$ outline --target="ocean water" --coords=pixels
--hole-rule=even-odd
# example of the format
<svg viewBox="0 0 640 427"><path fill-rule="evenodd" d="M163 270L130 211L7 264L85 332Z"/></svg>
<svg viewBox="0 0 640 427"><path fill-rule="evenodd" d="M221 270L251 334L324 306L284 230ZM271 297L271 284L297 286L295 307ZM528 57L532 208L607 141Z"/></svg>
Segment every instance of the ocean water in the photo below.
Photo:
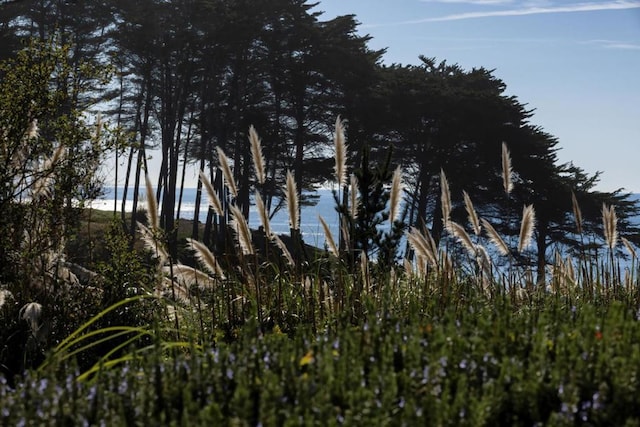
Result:
<svg viewBox="0 0 640 427"><path fill-rule="evenodd" d="M334 239L338 238L339 225L332 191L328 189L319 189L316 193L318 197L316 206L303 206L301 210L300 227L305 242L314 246L323 247L325 243L325 234L318 218L322 216L332 232ZM196 188L186 188L184 190L180 213L180 219L194 219L195 210ZM285 204L270 221L271 229L278 234L289 234L289 217ZM104 195L92 203L93 208L103 210L113 210L115 191L114 187L106 187ZM203 194L198 221L206 222L208 203L207 196ZM249 224L251 228L257 228L262 224L253 205L249 215ZM133 204L131 191L129 191L125 209L131 212ZM118 187L118 194L117 211L121 209L123 189ZM146 207L145 193L143 190L140 194L140 206Z"/></svg>
<svg viewBox="0 0 640 427"><path fill-rule="evenodd" d="M319 189L316 193L317 197L315 206L303 206L301 211L300 228L306 243L319 247L325 247L325 234L318 218L321 215L329 227L334 238L337 242L339 235L338 215L335 210L335 202L331 189ZM196 192L196 188L188 188L184 190L180 214L180 218L192 220L194 216ZM278 234L289 234L289 218L285 204L270 221L272 230ZM93 208L104 210L113 210L115 192L113 187L107 187L103 196L91 204ZM249 224L251 228L258 228L261 223L254 206L252 206L249 216ZM199 222L206 222L208 203L206 195L203 195L199 218ZM132 208L132 194L130 190L125 208L129 212ZM119 187L117 209L120 210L123 190ZM140 206L146 206L145 197L145 191L140 192ZM631 219L631 223L640 225L640 216ZM640 194L633 194L631 199L640 203ZM400 247L405 247L403 242Z"/></svg>

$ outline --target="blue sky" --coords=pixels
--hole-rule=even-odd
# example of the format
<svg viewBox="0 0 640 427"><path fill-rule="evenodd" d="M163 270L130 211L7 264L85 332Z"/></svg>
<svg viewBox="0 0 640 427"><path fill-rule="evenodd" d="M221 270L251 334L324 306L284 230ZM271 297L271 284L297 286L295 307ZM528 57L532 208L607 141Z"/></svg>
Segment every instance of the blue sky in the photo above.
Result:
<svg viewBox="0 0 640 427"><path fill-rule="evenodd" d="M385 63L417 64L420 54L460 65L466 69L483 66L488 69L495 69L494 75L506 82L508 95L516 95L520 101L536 111L531 121L559 139L559 158L561 162L573 162L590 173L603 171L598 189L609 191L621 188L640 193L640 44L640 1L468 0L321 0L314 10L323 11L322 20L345 14L354 14L360 23L359 32L373 37L369 45L374 49L387 48Z"/></svg>

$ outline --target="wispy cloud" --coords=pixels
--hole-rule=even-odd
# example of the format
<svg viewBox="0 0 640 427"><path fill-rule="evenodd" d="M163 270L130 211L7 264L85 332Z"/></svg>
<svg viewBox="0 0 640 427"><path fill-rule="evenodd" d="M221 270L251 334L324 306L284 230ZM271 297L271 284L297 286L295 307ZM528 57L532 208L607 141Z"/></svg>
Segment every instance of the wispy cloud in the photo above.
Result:
<svg viewBox="0 0 640 427"><path fill-rule="evenodd" d="M462 3L466 4L481 5L497 5L508 4L513 2L513 0L421 0L421 2L430 3L438 3L457 4Z"/></svg>
<svg viewBox="0 0 640 427"><path fill-rule="evenodd" d="M640 50L640 43L633 43L625 41L609 40L590 40L584 43L594 45L599 47L607 49L628 50Z"/></svg>
<svg viewBox="0 0 640 427"><path fill-rule="evenodd" d="M587 2L546 6L530 6L514 9L483 11L452 14L439 17L427 18L380 25L381 26L389 26L425 23L432 22L438 22L485 18L498 17L504 17L546 14L566 13L589 12L611 10L620 10L640 8L640 1L621 0L617 1L597 2ZM467 1L479 4L484 1L493 1L491 0L469 0ZM455 0L443 0L451 2Z"/></svg>

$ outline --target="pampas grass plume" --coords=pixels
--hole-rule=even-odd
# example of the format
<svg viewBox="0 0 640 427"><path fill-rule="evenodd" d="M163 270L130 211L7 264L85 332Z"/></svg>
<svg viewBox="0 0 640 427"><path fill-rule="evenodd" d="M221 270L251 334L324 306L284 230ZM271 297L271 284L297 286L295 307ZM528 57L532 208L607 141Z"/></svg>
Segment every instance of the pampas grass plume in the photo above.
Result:
<svg viewBox="0 0 640 427"><path fill-rule="evenodd" d="M635 249L629 240L624 237L621 237L621 240L625 247L632 257L632 258L636 259L638 258L637 253Z"/></svg>
<svg viewBox="0 0 640 427"><path fill-rule="evenodd" d="M211 183L202 170L199 174L200 179L203 184L209 200L209 205L213 208L217 215L222 217L224 214L222 204L218 196Z"/></svg>
<svg viewBox="0 0 640 427"><path fill-rule="evenodd" d="M360 204L360 200L358 196L358 181L356 176L353 173L350 178L349 199L349 211L352 219L355 220L358 216L358 212Z"/></svg>
<svg viewBox="0 0 640 427"><path fill-rule="evenodd" d="M432 245L429 241L430 235L425 236L419 229L412 227L407 234L407 239L409 243L414 250L417 256L428 261L432 266L437 267L438 263L436 253L433 249Z"/></svg>
<svg viewBox="0 0 640 427"><path fill-rule="evenodd" d="M326 240L330 251L334 256L339 257L339 252L336 244L332 234L329 227L325 221L321 216L319 216L319 220L323 228L325 235Z"/></svg>
<svg viewBox="0 0 640 427"><path fill-rule="evenodd" d="M231 215L233 219L233 226L235 230L237 238L238 243L244 255L245 254L253 254L255 251L252 244L251 233L248 225L244 216L239 208L235 205L231 205L230 208Z"/></svg>
<svg viewBox="0 0 640 427"><path fill-rule="evenodd" d="M266 208L263 200L259 192L257 190L255 193L255 202L257 211L261 220L261 223L264 229L265 234L269 237L272 233L271 231L270 222Z"/></svg>
<svg viewBox="0 0 640 427"><path fill-rule="evenodd" d="M205 244L196 240L189 238L185 239L189 245L190 244L195 253L196 257L204 266L210 273L214 275L223 279L226 278L223 271L214 255Z"/></svg>
<svg viewBox="0 0 640 427"><path fill-rule="evenodd" d="M392 180L390 196L390 214L389 219L391 223L395 222L399 214L400 203L403 189L402 176L402 170L399 165L394 172Z"/></svg>
<svg viewBox="0 0 640 427"><path fill-rule="evenodd" d="M450 218L451 208L451 196L449 188L448 181L445 174L442 168L440 174L441 196L442 219L445 227L446 228Z"/></svg>
<svg viewBox="0 0 640 427"><path fill-rule="evenodd" d="M339 116L335 124L334 142L335 150L335 173L337 185L341 188L346 185L346 158L347 156L345 139L344 134L344 126Z"/></svg>
<svg viewBox="0 0 640 427"><path fill-rule="evenodd" d="M578 203L577 198L574 192L572 192L572 206L574 217L576 223L576 227L578 234L582 234L582 216L580 208Z"/></svg>
<svg viewBox="0 0 640 427"><path fill-rule="evenodd" d="M607 207L603 202L602 212L604 232L605 240L607 245L610 250L616 247L618 237L617 224L617 218L614 206Z"/></svg>
<svg viewBox="0 0 640 427"><path fill-rule="evenodd" d="M511 157L507 145L503 141L502 146L502 159L503 181L503 186L507 195L513 190L512 175Z"/></svg>
<svg viewBox="0 0 640 427"><path fill-rule="evenodd" d="M281 239L277 234L273 234L272 237L273 240L280 249L287 260L287 261L291 266L295 266L295 262L290 252L284 243Z"/></svg>
<svg viewBox="0 0 640 427"><path fill-rule="evenodd" d="M256 176L260 184L264 184L266 179L265 168L265 162L261 146L261 142L255 129L253 126L250 126L249 131L249 137L251 148L252 157L256 173Z"/></svg>
<svg viewBox="0 0 640 427"><path fill-rule="evenodd" d="M448 221L448 231L460 241L467 251L471 256L476 256L475 246L471 240L470 236L468 234L461 225L453 221Z"/></svg>
<svg viewBox="0 0 640 427"><path fill-rule="evenodd" d="M487 233L491 241L498 250L500 254L504 255L508 255L509 251L508 247L504 241L501 237L489 222L484 219L481 219L481 222Z"/></svg>
<svg viewBox="0 0 640 427"><path fill-rule="evenodd" d="M473 228L475 234L478 236L481 234L481 229L480 222L472 202L470 197L466 191L463 191L463 195L465 206L466 212L467 210L469 220Z"/></svg>
<svg viewBox="0 0 640 427"><path fill-rule="evenodd" d="M518 250L520 253L529 246L531 240L535 225L535 211L532 205L524 206L520 232Z"/></svg>
<svg viewBox="0 0 640 427"><path fill-rule="evenodd" d="M288 209L290 224L290 228L295 230L299 230L299 221L298 200L298 196L296 184L295 180L291 171L288 171L286 177L286 184L285 193L286 201Z"/></svg>
<svg viewBox="0 0 640 427"><path fill-rule="evenodd" d="M149 223L152 231L155 232L160 229L158 211L158 204L148 174L145 174L146 197L147 201L147 206L149 219Z"/></svg>
<svg viewBox="0 0 640 427"><path fill-rule="evenodd" d="M140 233L142 241L147 249L155 253L161 265L170 257L166 249L162 243L158 241L156 234L158 230L153 231L147 227L140 223L137 223L138 229Z"/></svg>
<svg viewBox="0 0 640 427"><path fill-rule="evenodd" d="M235 180L231 171L229 164L229 160L225 153L220 147L216 147L217 152L221 169L225 178L226 185L232 195L236 198L238 197L238 192Z"/></svg>

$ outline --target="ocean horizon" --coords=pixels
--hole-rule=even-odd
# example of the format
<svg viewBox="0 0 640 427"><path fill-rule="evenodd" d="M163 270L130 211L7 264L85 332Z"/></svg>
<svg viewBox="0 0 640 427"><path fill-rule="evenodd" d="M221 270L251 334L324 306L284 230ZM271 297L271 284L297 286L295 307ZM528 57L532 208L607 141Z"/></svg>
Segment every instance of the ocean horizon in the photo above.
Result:
<svg viewBox="0 0 640 427"><path fill-rule="evenodd" d="M325 243L325 234L318 217L322 216L332 232L334 238L338 239L339 225L338 215L335 209L335 203L331 189L321 188L314 193L318 196L316 206L309 206L303 205L301 209L300 228L305 242L314 246L323 247ZM182 202L179 214L179 219L193 220L195 213L196 188L184 188ZM273 231L278 234L289 234L289 216L285 205L270 219L270 225ZM115 200L115 192L114 187L105 187L103 195L91 203L91 207L98 210L113 211ZM249 216L249 227L256 229L261 225L261 221L254 205L251 205ZM208 198L203 193L198 220L203 223L206 221L208 206ZM125 211L130 212L133 206L133 193L129 190L125 207ZM116 210L120 211L122 207L123 188L118 188L118 198ZM143 188L139 195L139 206L146 207L146 195Z"/></svg>
<svg viewBox="0 0 640 427"><path fill-rule="evenodd" d="M339 222L332 190L327 188L320 188L314 193L317 197L317 204L313 206L303 205L301 209L300 228L303 238L306 243L319 247L325 247L325 234L318 218L322 216L329 228L335 240L339 237ZM179 215L179 219L194 220L195 210L196 188L184 188L183 197ZM270 225L273 231L278 234L289 234L289 217L285 204L270 220ZM115 202L114 198L115 192L114 187L105 187L103 195L91 203L92 208L100 210L113 211ZM255 208L252 204L249 215L249 227L256 229L262 224ZM205 223L208 209L208 198L203 193L198 221ZM130 190L125 205L125 210L131 212L133 204L132 199L133 195ZM146 195L143 188L139 195L139 205L146 208ZM121 210L123 189L119 186L118 191L117 211ZM640 215L631 220L632 224L640 225ZM631 195L633 200L640 201L640 194L636 193Z"/></svg>

